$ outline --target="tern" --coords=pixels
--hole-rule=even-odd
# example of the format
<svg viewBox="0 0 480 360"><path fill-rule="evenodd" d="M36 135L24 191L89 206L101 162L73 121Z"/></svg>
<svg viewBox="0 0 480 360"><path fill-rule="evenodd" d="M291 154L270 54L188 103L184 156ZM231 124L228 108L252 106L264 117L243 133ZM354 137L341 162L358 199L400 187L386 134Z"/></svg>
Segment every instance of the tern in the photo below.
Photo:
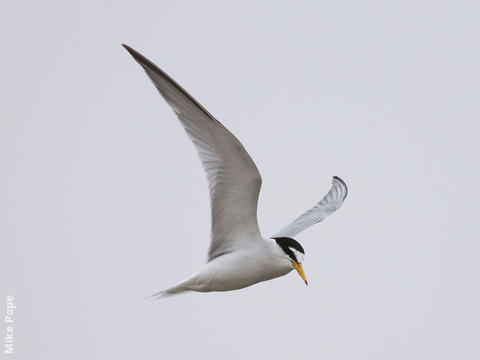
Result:
<svg viewBox="0 0 480 360"><path fill-rule="evenodd" d="M208 180L211 210L211 239L207 262L200 270L171 288L152 294L151 298L155 299L188 291L205 292L237 290L264 281L283 276L295 269L308 286L307 280L302 265L305 254L304 248L293 237L310 226L323 220L342 206L348 191L345 182L335 175L332 180L332 186L328 193L311 209L301 215L270 238L263 238L260 233L257 218L257 205L262 179L255 164L238 139L173 79L143 55L123 43L122 45L142 67L161 95L172 109L195 146Z"/></svg>

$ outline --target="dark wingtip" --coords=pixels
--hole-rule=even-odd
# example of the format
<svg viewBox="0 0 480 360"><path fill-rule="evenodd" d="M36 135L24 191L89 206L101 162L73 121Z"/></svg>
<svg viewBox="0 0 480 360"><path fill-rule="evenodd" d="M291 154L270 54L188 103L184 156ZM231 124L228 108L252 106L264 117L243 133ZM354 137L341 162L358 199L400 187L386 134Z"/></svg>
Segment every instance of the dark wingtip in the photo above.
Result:
<svg viewBox="0 0 480 360"><path fill-rule="evenodd" d="M121 46L125 48L127 51L131 52L133 49L124 43L122 43Z"/></svg>
<svg viewBox="0 0 480 360"><path fill-rule="evenodd" d="M127 45L123 43L120 45L125 48L135 59L144 58L143 56L134 49Z"/></svg>
<svg viewBox="0 0 480 360"><path fill-rule="evenodd" d="M344 186L346 190L345 196L344 197L343 199L344 201L348 194L348 187L344 181L339 177L337 176L333 176L333 179L335 179L342 183Z"/></svg>
<svg viewBox="0 0 480 360"><path fill-rule="evenodd" d="M305 283L308 287L308 283L305 279Z"/></svg>
<svg viewBox="0 0 480 360"><path fill-rule="evenodd" d="M141 64L147 64L151 67L156 68L156 65L154 64L148 59L137 51L131 47L123 43L120 45L126 49L135 60Z"/></svg>
<svg viewBox="0 0 480 360"><path fill-rule="evenodd" d="M345 182L339 177L337 176L333 176L333 178L339 181L345 185L346 186Z"/></svg>

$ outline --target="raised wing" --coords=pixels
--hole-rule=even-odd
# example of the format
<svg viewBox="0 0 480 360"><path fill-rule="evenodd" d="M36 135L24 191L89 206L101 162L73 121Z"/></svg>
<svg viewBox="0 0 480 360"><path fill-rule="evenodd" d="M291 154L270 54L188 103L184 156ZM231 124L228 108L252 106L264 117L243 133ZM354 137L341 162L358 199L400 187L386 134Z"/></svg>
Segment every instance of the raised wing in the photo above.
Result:
<svg viewBox="0 0 480 360"><path fill-rule="evenodd" d="M285 227L272 236L272 238L285 237L293 237L307 228L323 220L342 206L348 192L347 186L343 180L336 176L334 176L332 180L332 187L330 190L319 203L296 219L289 225Z"/></svg>
<svg viewBox="0 0 480 360"><path fill-rule="evenodd" d="M208 255L208 261L222 254L245 246L261 237L258 226L257 217L257 203L262 180L257 168L253 161L240 142L217 120L177 83L158 67L142 55L127 45L123 45L136 61L141 65L160 93L176 114L195 146L204 169L206 173L209 186L212 216L212 229L211 242Z"/></svg>

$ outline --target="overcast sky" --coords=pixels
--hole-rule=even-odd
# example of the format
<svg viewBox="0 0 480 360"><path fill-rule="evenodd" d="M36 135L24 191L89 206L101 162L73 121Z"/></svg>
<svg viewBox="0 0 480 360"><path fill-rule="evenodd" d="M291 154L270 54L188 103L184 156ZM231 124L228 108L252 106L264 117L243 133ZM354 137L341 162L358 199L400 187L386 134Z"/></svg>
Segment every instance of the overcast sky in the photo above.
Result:
<svg viewBox="0 0 480 360"><path fill-rule="evenodd" d="M480 25L478 1L368 1L295 2L155 1L104 2L92 1L5 1L0 12L1 53L0 60L0 164L1 318L5 313L6 295L13 295L16 305L13 359L369 359L480 359L479 214ZM191 293L151 303L141 298L181 281L204 263L209 242L210 212L205 175L190 142L172 112L131 56L120 45L123 41L144 54L170 74L243 142L263 176L258 215L263 236L270 236L316 202L329 190L332 175L343 177L350 190L344 206L330 218L295 237L306 249L304 268L310 284L307 288L296 273L235 292L202 294Z"/></svg>

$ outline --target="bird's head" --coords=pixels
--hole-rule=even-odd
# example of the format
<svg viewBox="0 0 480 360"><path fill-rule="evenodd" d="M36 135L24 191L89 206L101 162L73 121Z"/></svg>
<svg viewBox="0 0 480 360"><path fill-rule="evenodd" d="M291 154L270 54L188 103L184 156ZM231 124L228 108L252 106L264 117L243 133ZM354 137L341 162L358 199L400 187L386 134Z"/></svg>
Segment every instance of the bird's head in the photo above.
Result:
<svg viewBox="0 0 480 360"><path fill-rule="evenodd" d="M307 286L308 284L302 265L305 256L305 252L303 248L300 243L295 240L291 238L285 237L274 238L277 244L282 250L285 254L287 259L290 263L292 267L296 270L304 281Z"/></svg>

